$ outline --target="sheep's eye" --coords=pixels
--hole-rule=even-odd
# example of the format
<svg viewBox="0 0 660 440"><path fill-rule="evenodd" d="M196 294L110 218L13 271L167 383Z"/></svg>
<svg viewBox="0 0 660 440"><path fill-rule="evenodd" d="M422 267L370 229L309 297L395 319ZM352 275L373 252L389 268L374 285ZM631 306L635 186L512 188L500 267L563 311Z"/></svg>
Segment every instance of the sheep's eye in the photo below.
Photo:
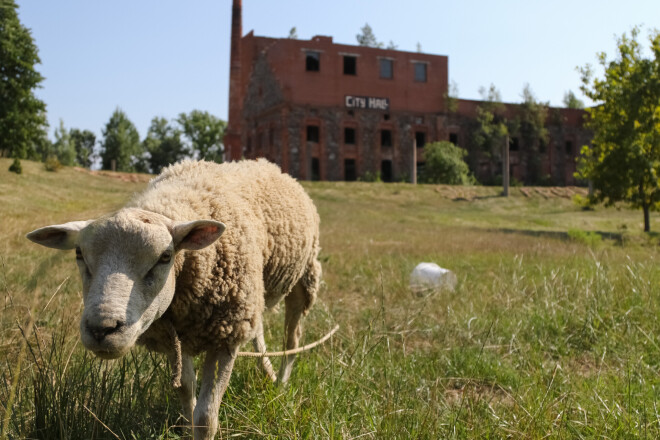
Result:
<svg viewBox="0 0 660 440"><path fill-rule="evenodd" d="M166 264L170 262L171 260L171 251L165 251L161 256L159 260L159 264Z"/></svg>
<svg viewBox="0 0 660 440"><path fill-rule="evenodd" d="M76 255L76 259L79 260L83 260L83 257L82 252L80 247L76 247L75 251Z"/></svg>

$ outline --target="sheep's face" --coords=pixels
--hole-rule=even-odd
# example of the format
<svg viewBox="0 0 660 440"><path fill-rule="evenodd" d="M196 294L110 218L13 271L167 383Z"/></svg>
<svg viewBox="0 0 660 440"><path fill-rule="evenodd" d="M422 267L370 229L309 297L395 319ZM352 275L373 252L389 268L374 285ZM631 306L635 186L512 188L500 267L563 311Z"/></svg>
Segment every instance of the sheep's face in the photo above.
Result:
<svg viewBox="0 0 660 440"><path fill-rule="evenodd" d="M45 246L63 249L75 249L77 262L82 279L84 308L80 324L83 345L100 357L109 359L123 356L156 319L160 318L170 305L175 291L175 276L173 268L176 253L182 249L195 250L204 248L217 240L224 230L224 225L220 222L205 220L177 223L157 214L137 209L125 209L111 216L88 222L76 222L42 228L27 235L29 239Z"/></svg>

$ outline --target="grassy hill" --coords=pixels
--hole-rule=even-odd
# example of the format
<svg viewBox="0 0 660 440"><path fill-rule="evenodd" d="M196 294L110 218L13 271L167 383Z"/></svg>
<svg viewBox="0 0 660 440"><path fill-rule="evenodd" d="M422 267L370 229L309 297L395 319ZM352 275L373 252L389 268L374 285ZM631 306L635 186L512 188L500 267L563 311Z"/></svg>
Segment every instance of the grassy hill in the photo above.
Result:
<svg viewBox="0 0 660 440"><path fill-rule="evenodd" d="M570 199L582 189L514 188L510 198L499 197L497 188L365 183L319 182L303 184L317 204L322 220L322 255L325 282L318 303L306 319L305 341L314 341L338 322L342 329L329 342L299 357L289 386L284 388L267 383L252 359L239 359L219 415L223 434L257 438L503 438L659 437L660 417L657 412L660 359L660 294L657 237L641 234L642 213L623 209L583 210ZM45 172L41 164L24 161L22 176L7 172L10 160L0 159L0 290L3 300L0 322L0 438L180 438L178 400L169 385L169 369L163 357L137 348L122 360L103 362L87 354L79 343L78 318L82 307L81 289L73 254L40 248L24 239L25 232L48 224L90 218L118 208L145 185L146 178L111 173L97 174L66 168L56 173ZM455 271L459 281L455 292L411 293L407 280L415 264L430 260ZM267 314L267 341L271 349L281 348L283 317L280 309ZM660 223L654 215L651 230L660 230Z"/></svg>

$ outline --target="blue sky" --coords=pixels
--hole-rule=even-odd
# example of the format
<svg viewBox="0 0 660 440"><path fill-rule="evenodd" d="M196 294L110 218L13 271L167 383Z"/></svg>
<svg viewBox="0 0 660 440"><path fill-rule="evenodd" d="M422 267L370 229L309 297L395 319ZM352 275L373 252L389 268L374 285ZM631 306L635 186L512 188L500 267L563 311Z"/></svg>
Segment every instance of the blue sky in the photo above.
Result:
<svg viewBox="0 0 660 440"><path fill-rule="evenodd" d="M650 29L660 28L660 1L564 0L545 1L533 0L473 0L451 1L427 0L334 0L330 1L298 0L281 1L243 0L243 31L271 37L285 37L295 25L299 39L308 39L315 35L331 35L338 43L355 44L355 36L367 21L380 41L396 43L400 50L415 51L418 41L424 52L449 56L449 80L456 81L460 98L479 99L479 87L493 83L500 90L504 101L519 102L524 83L529 83L537 98L559 106L566 91L570 89L580 96L578 66L596 63L596 52L614 53L616 36L629 32L633 25L644 25L644 42ZM36 94L46 102L52 132L62 118L66 127L93 130L98 137L115 107L123 108L144 138L151 119L156 116L171 118L194 109L206 110L224 119L227 115L231 0L124 0L102 1L78 0L18 0L20 20L32 31L43 63L36 68L47 78Z"/></svg>

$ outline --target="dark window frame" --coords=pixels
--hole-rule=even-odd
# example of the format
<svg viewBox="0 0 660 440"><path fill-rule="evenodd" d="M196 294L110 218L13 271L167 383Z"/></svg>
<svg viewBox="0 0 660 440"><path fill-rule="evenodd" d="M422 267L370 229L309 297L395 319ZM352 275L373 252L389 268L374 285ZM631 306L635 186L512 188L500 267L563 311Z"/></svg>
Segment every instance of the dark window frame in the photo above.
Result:
<svg viewBox="0 0 660 440"><path fill-rule="evenodd" d="M381 79L394 79L394 60L385 58L381 58L379 61L379 74ZM389 76L384 75L384 65L389 65Z"/></svg>
<svg viewBox="0 0 660 440"><path fill-rule="evenodd" d="M381 134L381 147L392 147L393 145L393 134L391 129L382 129L380 130Z"/></svg>
<svg viewBox="0 0 660 440"><path fill-rule="evenodd" d="M307 50L305 53L305 70L308 72L320 72L320 63L321 53L318 51Z"/></svg>
<svg viewBox="0 0 660 440"><path fill-rule="evenodd" d="M427 141L426 136L427 135L426 131L415 131L415 135L416 147L418 148L422 148L426 145ZM421 138L422 142L420 144L420 140Z"/></svg>
<svg viewBox="0 0 660 440"><path fill-rule="evenodd" d="M320 129L319 125L313 124L307 124L306 127L306 141L308 142L319 143L320 141Z"/></svg>
<svg viewBox="0 0 660 440"><path fill-rule="evenodd" d="M354 127L344 127L344 144L347 145L355 145L357 136L356 137L357 131Z"/></svg>
<svg viewBox="0 0 660 440"><path fill-rule="evenodd" d="M414 82L425 83L428 81L428 67L427 63L421 62L413 62L414 68Z"/></svg>
<svg viewBox="0 0 660 440"><path fill-rule="evenodd" d="M357 181L357 164L355 158L344 158L344 181Z"/></svg>
<svg viewBox="0 0 660 440"><path fill-rule="evenodd" d="M351 76L357 76L357 56L353 55L343 55L343 74Z"/></svg>

